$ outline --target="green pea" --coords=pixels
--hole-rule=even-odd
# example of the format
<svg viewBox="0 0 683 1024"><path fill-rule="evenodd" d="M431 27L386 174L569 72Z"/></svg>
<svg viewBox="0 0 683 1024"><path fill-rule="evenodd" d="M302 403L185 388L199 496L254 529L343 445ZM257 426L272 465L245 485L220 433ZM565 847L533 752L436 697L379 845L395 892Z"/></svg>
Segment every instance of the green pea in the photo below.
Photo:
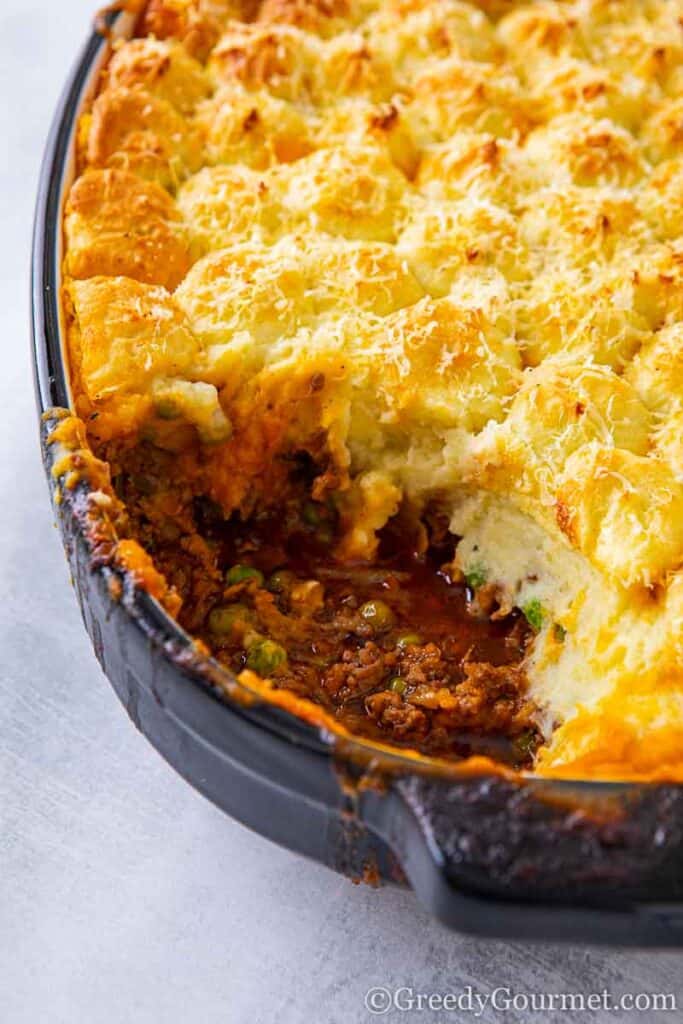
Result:
<svg viewBox="0 0 683 1024"><path fill-rule="evenodd" d="M360 608L359 612L363 619L377 631L385 631L391 628L394 623L394 615L390 607L381 600L373 600L364 603Z"/></svg>
<svg viewBox="0 0 683 1024"><path fill-rule="evenodd" d="M291 587L297 578L292 572L283 569L274 571L269 578L266 585L268 590L277 594L286 593Z"/></svg>
<svg viewBox="0 0 683 1024"><path fill-rule="evenodd" d="M334 536L332 528L327 525L322 525L317 531L317 539L322 544L328 545L332 543Z"/></svg>
<svg viewBox="0 0 683 1024"><path fill-rule="evenodd" d="M466 584L470 589L475 590L484 585L487 579L487 573L485 567L480 563L474 563L464 573L464 577Z"/></svg>
<svg viewBox="0 0 683 1024"><path fill-rule="evenodd" d="M397 648L402 650L410 646L422 645L423 641L422 637L417 632L407 632L397 637L396 644Z"/></svg>
<svg viewBox="0 0 683 1024"><path fill-rule="evenodd" d="M534 598L521 607L521 611L525 616L529 624L535 632L539 632L543 626L546 615L545 611L539 599Z"/></svg>
<svg viewBox="0 0 683 1024"><path fill-rule="evenodd" d="M231 586L243 582L255 581L259 586L263 586L264 578L262 573L257 569L248 565L236 564L227 571L225 577L226 583Z"/></svg>
<svg viewBox="0 0 683 1024"><path fill-rule="evenodd" d="M566 637L567 631L560 623L556 622L553 625L553 637L557 643L564 643Z"/></svg>
<svg viewBox="0 0 683 1024"><path fill-rule="evenodd" d="M304 503L302 510L302 518L307 524L314 527L319 525L321 521L321 518L319 510L313 501L308 501Z"/></svg>
<svg viewBox="0 0 683 1024"><path fill-rule="evenodd" d="M218 636L230 636L236 624L240 622L246 625L250 623L251 619L251 612L242 604L236 603L230 605L217 607L212 610L209 616L208 622L210 631Z"/></svg>
<svg viewBox="0 0 683 1024"><path fill-rule="evenodd" d="M400 677L396 676L390 680L388 685L388 689L398 694L404 694L407 685L404 679Z"/></svg>
<svg viewBox="0 0 683 1024"><path fill-rule="evenodd" d="M172 420L178 418L180 414L180 410L176 402L171 398L158 398L155 404L155 412L158 417L165 420Z"/></svg>
<svg viewBox="0 0 683 1024"><path fill-rule="evenodd" d="M267 639L262 639L250 646L246 663L248 667L262 676L267 677L285 665L287 661L287 654L283 647L275 642Z"/></svg>
<svg viewBox="0 0 683 1024"><path fill-rule="evenodd" d="M534 753L537 743L537 734L531 730L526 730L518 735L513 741L514 752L519 759L527 758Z"/></svg>

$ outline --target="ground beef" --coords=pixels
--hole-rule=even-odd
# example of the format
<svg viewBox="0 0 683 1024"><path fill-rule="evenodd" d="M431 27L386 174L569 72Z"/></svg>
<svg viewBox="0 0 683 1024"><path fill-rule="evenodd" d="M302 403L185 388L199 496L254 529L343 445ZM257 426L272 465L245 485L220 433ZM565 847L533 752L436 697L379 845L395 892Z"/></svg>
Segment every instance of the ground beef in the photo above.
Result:
<svg viewBox="0 0 683 1024"><path fill-rule="evenodd" d="M322 678L322 685L327 694L338 704L363 696L379 687L396 663L396 653L392 651L386 652L373 642L369 642L360 648L346 649L341 656L340 660L327 669Z"/></svg>
<svg viewBox="0 0 683 1024"><path fill-rule="evenodd" d="M321 704L353 732L445 757L489 752L515 764L528 764L540 737L534 724L534 707L527 697L523 661L531 632L522 615L511 609L495 584L484 584L474 596L453 567L454 542L445 517L437 512L418 523L414 516L398 515L381 540L379 557L373 565L343 565L334 559L335 506L310 488L309 480L300 495L294 486L277 514L226 521L211 499L195 495L174 476L174 454L142 446L111 459L116 475L116 489L128 508L128 532L143 544L182 599L180 623L204 641L219 660L236 673L248 666L252 651L266 640L281 650L272 667L272 683ZM259 572L229 585L227 569L243 564ZM214 610L225 612L226 629L211 625ZM229 613L237 605L244 618L231 628ZM367 605L385 606L378 620L367 614ZM273 573L281 574L277 585L270 579Z"/></svg>
<svg viewBox="0 0 683 1024"><path fill-rule="evenodd" d="M452 670L442 656L442 649L433 642L422 646L412 646L408 647L400 660L400 674L409 688L429 683L439 686L446 686L450 683Z"/></svg>
<svg viewBox="0 0 683 1024"><path fill-rule="evenodd" d="M425 712L404 701L400 695L389 691L383 691L366 698L365 707L370 718L374 720L378 726L397 738L402 739L412 739L415 743L424 739L429 729L429 719Z"/></svg>
<svg viewBox="0 0 683 1024"><path fill-rule="evenodd" d="M409 671L403 678L407 687L402 695L387 690L367 697L365 701L366 711L379 727L403 739L410 737L434 748L443 748L455 736L474 730L480 733L512 738L533 727L533 705L524 699L525 681L522 670L515 665L496 666L486 663L467 663L464 667L464 678L454 686L439 676L445 669L438 647L432 644L424 648L415 648L411 651Z"/></svg>
<svg viewBox="0 0 683 1024"><path fill-rule="evenodd" d="M514 735L531 726L533 707L523 696L526 689L526 680L523 670L517 665L494 666L488 663L475 662L464 664L465 679L456 687L457 709L450 714L459 727L477 728L484 732L494 732L503 735Z"/></svg>

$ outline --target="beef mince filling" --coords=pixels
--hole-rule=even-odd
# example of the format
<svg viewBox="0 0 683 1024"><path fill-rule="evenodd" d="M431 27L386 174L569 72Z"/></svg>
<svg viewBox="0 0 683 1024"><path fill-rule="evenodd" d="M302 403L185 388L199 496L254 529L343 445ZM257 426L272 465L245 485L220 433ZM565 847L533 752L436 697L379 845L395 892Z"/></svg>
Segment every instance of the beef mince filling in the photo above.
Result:
<svg viewBox="0 0 683 1024"><path fill-rule="evenodd" d="M541 738L534 724L534 705L527 699L523 660L532 630L518 612L502 614L493 596L478 600L450 568L456 542L435 516L424 521L419 532L397 516L381 534L378 556L372 565L339 563L333 556L338 525L334 503L312 501L308 484L295 479L291 493L277 509L254 514L244 522L235 516L227 520L209 499L192 497L180 488L168 489L168 455L151 448L129 457L114 482L129 511L131 534L143 544L184 599L179 622L208 645L218 659L236 672L248 667L282 687L315 701L337 717L351 732L434 755L458 758L479 752L522 768L529 765Z"/></svg>

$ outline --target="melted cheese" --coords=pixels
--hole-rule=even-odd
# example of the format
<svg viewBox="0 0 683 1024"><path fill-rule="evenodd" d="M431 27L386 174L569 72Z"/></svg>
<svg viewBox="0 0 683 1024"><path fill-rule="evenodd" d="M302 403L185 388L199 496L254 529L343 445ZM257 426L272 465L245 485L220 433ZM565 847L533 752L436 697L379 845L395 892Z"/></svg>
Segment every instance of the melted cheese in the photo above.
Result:
<svg viewBox="0 0 683 1024"><path fill-rule="evenodd" d="M521 607L533 601L538 632L527 670L547 740L537 765L545 774L683 778L683 142L683 0L269 0L149 0L142 18L142 37L116 47L79 134L82 169L66 207L66 300L77 407L97 442L153 436L160 417L174 411L162 435L178 454L179 473L230 511L269 500L279 453L304 448L331 461L346 528L339 557L371 557L379 530L405 499L418 508L434 498L451 510L459 567L483 573Z"/></svg>

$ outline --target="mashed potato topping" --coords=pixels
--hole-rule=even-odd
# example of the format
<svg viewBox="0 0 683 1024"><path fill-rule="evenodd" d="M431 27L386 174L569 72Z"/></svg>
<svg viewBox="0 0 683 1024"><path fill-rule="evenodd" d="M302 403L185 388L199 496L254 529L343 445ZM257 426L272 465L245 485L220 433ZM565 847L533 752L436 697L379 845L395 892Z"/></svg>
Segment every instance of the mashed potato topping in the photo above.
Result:
<svg viewBox="0 0 683 1024"><path fill-rule="evenodd" d="M544 741L535 770L564 776L683 778L683 165L683 0L262 0L149 0L136 38L116 46L79 133L80 172L66 204L65 300L77 414L86 422L93 447L108 458L145 440L175 454L175 470L194 494L208 496L228 516L275 504L289 454L307 452L319 468L315 497L332 497L344 528L335 553L339 562L374 558L378 532L401 507L419 514L437 502L458 541L454 567L475 589L494 584L502 604L522 609L535 634L525 665Z"/></svg>

